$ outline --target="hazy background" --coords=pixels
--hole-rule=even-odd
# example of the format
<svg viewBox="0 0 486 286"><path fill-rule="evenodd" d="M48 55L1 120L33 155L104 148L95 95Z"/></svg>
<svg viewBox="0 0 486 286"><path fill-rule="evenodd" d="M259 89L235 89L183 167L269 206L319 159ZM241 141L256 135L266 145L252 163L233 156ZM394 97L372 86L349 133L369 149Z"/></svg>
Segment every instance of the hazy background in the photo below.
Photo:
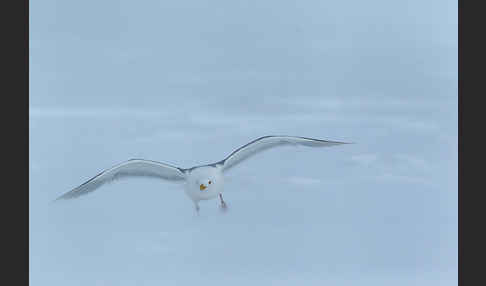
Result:
<svg viewBox="0 0 486 286"><path fill-rule="evenodd" d="M30 5L30 285L335 285L457 285L457 1L127 1L31 0ZM114 183L80 199L51 205L47 203L112 165L131 158L146 158L185 167L221 160L234 149L258 137L270 134L284 134L355 142L359 144L320 149L287 147L268 151L241 164L227 178L225 198L229 206L228 214L219 213L217 200L202 202L200 217L195 216L193 206L179 186L155 180L134 179Z"/></svg>

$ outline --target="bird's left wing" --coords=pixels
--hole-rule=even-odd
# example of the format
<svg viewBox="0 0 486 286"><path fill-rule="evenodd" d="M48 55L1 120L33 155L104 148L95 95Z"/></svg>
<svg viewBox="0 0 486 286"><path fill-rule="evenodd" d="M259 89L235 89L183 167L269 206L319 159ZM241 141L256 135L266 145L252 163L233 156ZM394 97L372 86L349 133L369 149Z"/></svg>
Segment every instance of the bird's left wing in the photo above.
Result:
<svg viewBox="0 0 486 286"><path fill-rule="evenodd" d="M76 198L82 195L86 194L95 190L104 184L121 178L132 177L152 177L172 181L184 181L186 176L184 170L184 169L167 164L154 161L138 159L131 159L106 170L79 186L59 197L55 200Z"/></svg>
<svg viewBox="0 0 486 286"><path fill-rule="evenodd" d="M221 161L214 164L222 166L222 170L226 171L242 161L260 152L277 146L294 145L301 145L311 147L326 147L344 144L351 144L349 143L323 140L303 137L289 136L265 136L254 140L239 148L232 152L231 154Z"/></svg>

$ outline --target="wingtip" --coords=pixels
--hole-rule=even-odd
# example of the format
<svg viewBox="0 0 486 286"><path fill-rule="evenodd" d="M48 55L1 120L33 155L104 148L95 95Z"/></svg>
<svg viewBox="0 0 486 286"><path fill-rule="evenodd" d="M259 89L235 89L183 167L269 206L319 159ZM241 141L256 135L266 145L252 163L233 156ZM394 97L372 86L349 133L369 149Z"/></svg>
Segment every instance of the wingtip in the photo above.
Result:
<svg viewBox="0 0 486 286"><path fill-rule="evenodd" d="M69 195L71 193L69 192L67 193L66 193L57 197L56 199L52 200L51 200L50 204L52 204L62 200L67 200L73 197Z"/></svg>
<svg viewBox="0 0 486 286"><path fill-rule="evenodd" d="M53 204L59 201L64 199L63 196L60 196L55 199L50 201L50 204Z"/></svg>
<svg viewBox="0 0 486 286"><path fill-rule="evenodd" d="M349 144L357 144L354 142L345 142L335 141L332 143L340 145Z"/></svg>

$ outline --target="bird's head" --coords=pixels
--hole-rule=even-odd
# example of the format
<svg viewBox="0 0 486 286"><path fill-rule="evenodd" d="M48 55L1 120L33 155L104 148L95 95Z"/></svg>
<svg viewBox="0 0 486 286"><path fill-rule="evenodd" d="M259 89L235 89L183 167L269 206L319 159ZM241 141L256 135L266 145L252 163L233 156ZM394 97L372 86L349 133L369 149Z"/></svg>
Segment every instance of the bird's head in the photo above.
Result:
<svg viewBox="0 0 486 286"><path fill-rule="evenodd" d="M189 181L192 188L197 188L198 191L206 193L213 193L221 191L222 186L223 182L223 178L220 170L214 167L208 166L204 166L196 169L192 171L190 177Z"/></svg>
<svg viewBox="0 0 486 286"><path fill-rule="evenodd" d="M215 167L209 166L203 166L195 169L191 171L187 182L189 187L194 191L203 193L212 194L222 191L223 185L223 175L219 169Z"/></svg>

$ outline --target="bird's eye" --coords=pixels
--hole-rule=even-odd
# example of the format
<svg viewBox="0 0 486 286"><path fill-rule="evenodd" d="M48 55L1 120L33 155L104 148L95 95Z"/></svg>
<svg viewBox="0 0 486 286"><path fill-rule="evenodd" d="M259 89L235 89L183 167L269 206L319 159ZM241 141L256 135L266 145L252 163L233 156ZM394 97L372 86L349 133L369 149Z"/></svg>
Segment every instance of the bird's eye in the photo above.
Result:
<svg viewBox="0 0 486 286"><path fill-rule="evenodd" d="M208 181L208 184L211 184L212 182L213 181Z"/></svg>

